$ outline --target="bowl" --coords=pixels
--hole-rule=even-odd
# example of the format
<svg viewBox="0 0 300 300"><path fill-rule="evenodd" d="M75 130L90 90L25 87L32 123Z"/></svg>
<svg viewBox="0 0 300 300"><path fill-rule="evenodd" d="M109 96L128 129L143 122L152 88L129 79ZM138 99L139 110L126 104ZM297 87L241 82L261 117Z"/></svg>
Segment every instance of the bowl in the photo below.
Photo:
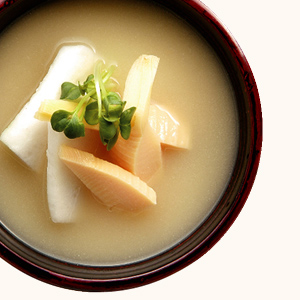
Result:
<svg viewBox="0 0 300 300"><path fill-rule="evenodd" d="M140 261L123 265L107 266L99 266L75 264L60 260L37 251L32 247L22 242L0 222L0 256L9 263L18 269L37 279L56 286L70 289L86 291L109 291L122 290L142 286L164 278L178 271L192 263L201 257L217 243L230 227L238 216L246 201L253 185L258 168L262 144L262 119L259 95L253 74L247 61L237 42L212 11L201 2L196 0L153 0L153 1L186 21L204 37L217 53L227 72L234 90L239 119L239 141L237 157L232 175L222 197L206 219L190 234L173 247L163 252ZM16 0L14 1L1 1L0 8L0 32L20 16L45 1L29 0Z"/></svg>

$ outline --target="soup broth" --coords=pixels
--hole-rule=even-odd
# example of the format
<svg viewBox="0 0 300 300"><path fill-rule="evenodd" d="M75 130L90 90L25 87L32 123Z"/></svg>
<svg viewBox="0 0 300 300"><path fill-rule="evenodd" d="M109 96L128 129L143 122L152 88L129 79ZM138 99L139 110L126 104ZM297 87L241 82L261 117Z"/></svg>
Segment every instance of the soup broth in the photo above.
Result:
<svg viewBox="0 0 300 300"><path fill-rule="evenodd" d="M90 45L107 63L116 62L118 67L114 75L118 80L122 92L126 77L133 62L142 54L151 54L159 57L160 61L152 92L153 101L169 111L185 128L190 137L190 148L186 150L164 149L163 154L163 167L148 183L157 192L157 205L139 213L111 211L96 201L87 189L81 187L79 212L75 222L70 224L56 224L52 222L48 211L46 191L46 153L43 167L38 173L27 168L0 142L0 221L22 240L38 250L55 257L76 263L102 265L125 263L142 259L160 252L177 243L200 224L220 199L232 172L236 157L238 140L238 123L234 95L227 73L215 53L203 38L181 19L159 7L142 1L80 1L67 1L52 1L27 14L2 33L0 40L0 85L1 89L0 132L4 130L35 91L44 76L61 45L82 43Z"/></svg>

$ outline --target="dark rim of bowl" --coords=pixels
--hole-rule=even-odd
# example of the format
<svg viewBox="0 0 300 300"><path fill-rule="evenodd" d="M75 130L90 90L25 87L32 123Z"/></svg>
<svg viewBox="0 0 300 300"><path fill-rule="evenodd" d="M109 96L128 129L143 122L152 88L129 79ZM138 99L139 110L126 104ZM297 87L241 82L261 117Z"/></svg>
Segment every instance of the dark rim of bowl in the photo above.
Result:
<svg viewBox="0 0 300 300"><path fill-rule="evenodd" d="M91 291L114 291L137 287L148 284L168 276L180 270L201 257L218 242L236 219L247 199L254 182L260 159L262 143L262 119L260 101L256 83L249 65L241 49L229 31L224 27L220 21L202 2L195 0L157 0L153 2L168 9L190 24L209 42L223 63L228 73L234 88L239 116L239 149L235 167L231 178L222 198L205 221L193 232L189 236L173 247L162 253L139 262L125 265L100 267L77 265L71 263L60 261L36 251L21 241L0 223L0 256L9 263L18 269L31 276L47 283L57 286L76 290ZM0 2L0 31L24 13L45 1L29 0L16 0Z"/></svg>

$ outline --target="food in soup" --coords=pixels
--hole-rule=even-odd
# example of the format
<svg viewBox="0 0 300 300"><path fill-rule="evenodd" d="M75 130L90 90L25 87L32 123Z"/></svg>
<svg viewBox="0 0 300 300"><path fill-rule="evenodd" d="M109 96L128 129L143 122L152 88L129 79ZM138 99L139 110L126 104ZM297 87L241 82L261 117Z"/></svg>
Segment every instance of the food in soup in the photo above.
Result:
<svg viewBox="0 0 300 300"><path fill-rule="evenodd" d="M24 166L2 142L0 146L0 160L3 167L0 177L0 221L17 236L36 249L54 257L84 264L108 265L136 261L163 251L177 243L200 224L218 202L229 180L236 158L238 139L238 126L234 95L230 81L220 60L205 40L185 22L161 8L148 2L138 1L84 1L54 1L38 8L16 22L1 35L0 52L0 81L3 85L0 115L0 131L3 132L35 92L38 83L42 81L62 45L84 44L91 46L96 55L104 59L107 65L118 64L114 74L120 83L119 92L123 96L126 78L133 63L142 53L151 54L161 58L152 90L149 116L155 114L169 126L168 134L159 139L169 139L171 128L181 128L186 135L181 138L183 146L187 141L188 149L179 149L170 144L161 142L162 166L147 183L157 194L157 204L138 212L109 209L94 199L94 195L74 175L72 179L79 188L71 188L78 209L72 217L72 223L54 223L51 219L47 202L47 157L45 156L35 171ZM98 130L86 130L86 136L71 141L75 143L91 136L101 142ZM58 137L51 137L51 133L65 139L64 135L47 128L48 138L58 141ZM56 188L63 186L55 171L52 186ZM77 78L71 82L83 82L94 69L90 68L82 78ZM43 99L44 105L49 100L61 101L58 96L48 96ZM147 123L153 130L158 123L149 117ZM63 143L50 143L58 154ZM79 151L89 152L90 143ZM25 31L30 32L30 44L26 36ZM94 152L103 152L99 146ZM79 148L69 144L67 137L70 149ZM22 48L22 57L17 55ZM40 48L35 46L39 40ZM46 125L50 122L39 121ZM56 157L61 164L61 158ZM46 108L44 116L48 114Z"/></svg>
<svg viewBox="0 0 300 300"><path fill-rule="evenodd" d="M60 161L60 157L65 163L102 203L109 207L136 210L156 203L156 193L141 180L149 180L161 166L161 151L159 135L153 131L148 121L151 98L151 91L159 60L156 56L142 55L134 63L126 80L124 95L125 100L121 100L119 94L108 90L106 86L110 83L111 76L115 67L111 66L108 70L102 69L104 62L100 60L96 63L95 74L90 74L84 83L76 85L66 80L61 86L61 98L70 102L53 100L47 101L52 108L56 106L55 112L49 113L52 129L63 133L70 139L85 137L85 128L99 131L101 141L108 151L114 149L108 154L99 155L100 160L87 153L69 150L62 151L61 146L67 141L49 131L47 158L47 193L49 209L51 217L54 222L70 222L76 209L78 190L75 182ZM47 133L40 134L36 131L36 127L45 127L39 122L34 122L32 111L43 98L43 89L38 89L35 94L11 123L4 131L0 138L15 154L22 153L22 142L18 135L26 138L26 130L18 125L29 123L32 131L30 143L25 146L27 152L42 152L42 148L34 148L38 141L45 145L47 140ZM55 72L63 68L69 60L60 60L63 52L64 57L73 57L78 49L85 50L84 61L85 65L93 61L94 54L83 46L64 46L59 52L58 57L51 66L49 71L42 85L46 91L52 88L57 92L58 87L51 82L51 78L55 78ZM91 153L100 146L98 141L87 137L79 142L80 148L91 144ZM45 104L33 115L39 119L45 119ZM74 70L63 78L75 77L80 70ZM161 135L165 136L167 130L159 126ZM22 160L31 167L31 162L20 156ZM104 163L103 158L115 163ZM123 172L122 167L132 173ZM123 138L123 142L119 141L119 136ZM130 104L136 105L125 109ZM157 119L157 124L162 119ZM66 106L72 109L66 110ZM168 124L164 120L163 125ZM83 161L78 160L79 156Z"/></svg>

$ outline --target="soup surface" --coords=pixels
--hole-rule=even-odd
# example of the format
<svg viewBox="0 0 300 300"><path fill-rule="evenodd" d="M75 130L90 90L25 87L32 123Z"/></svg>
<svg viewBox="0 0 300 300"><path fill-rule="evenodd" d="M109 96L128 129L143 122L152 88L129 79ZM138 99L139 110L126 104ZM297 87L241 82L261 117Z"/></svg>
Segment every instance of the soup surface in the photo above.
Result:
<svg viewBox="0 0 300 300"><path fill-rule="evenodd" d="M214 52L202 37L176 16L154 5L137 1L72 1L53 1L29 13L3 32L0 39L0 87L1 91L0 114L0 133L6 128L34 92L45 75L60 46L71 43L84 43L93 47L98 54L108 62L117 62L118 67L114 75L120 83L120 91L124 89L125 80L132 63L142 54L151 54L159 57L160 61L151 96L160 106L167 109L185 127L190 137L190 148L186 150L166 149L163 153L163 167L148 184L157 192L157 205L139 213L110 211L95 200L88 190L81 188L79 213L74 224L56 224L51 221L47 205L46 188L46 154L43 168L38 172L31 171L16 159L4 145L0 142L0 221L21 239L37 249L55 257L78 263L102 265L125 263L145 258L170 247L190 233L210 212L222 194L231 175L237 152L238 134L237 115L232 88L225 70Z"/></svg>

